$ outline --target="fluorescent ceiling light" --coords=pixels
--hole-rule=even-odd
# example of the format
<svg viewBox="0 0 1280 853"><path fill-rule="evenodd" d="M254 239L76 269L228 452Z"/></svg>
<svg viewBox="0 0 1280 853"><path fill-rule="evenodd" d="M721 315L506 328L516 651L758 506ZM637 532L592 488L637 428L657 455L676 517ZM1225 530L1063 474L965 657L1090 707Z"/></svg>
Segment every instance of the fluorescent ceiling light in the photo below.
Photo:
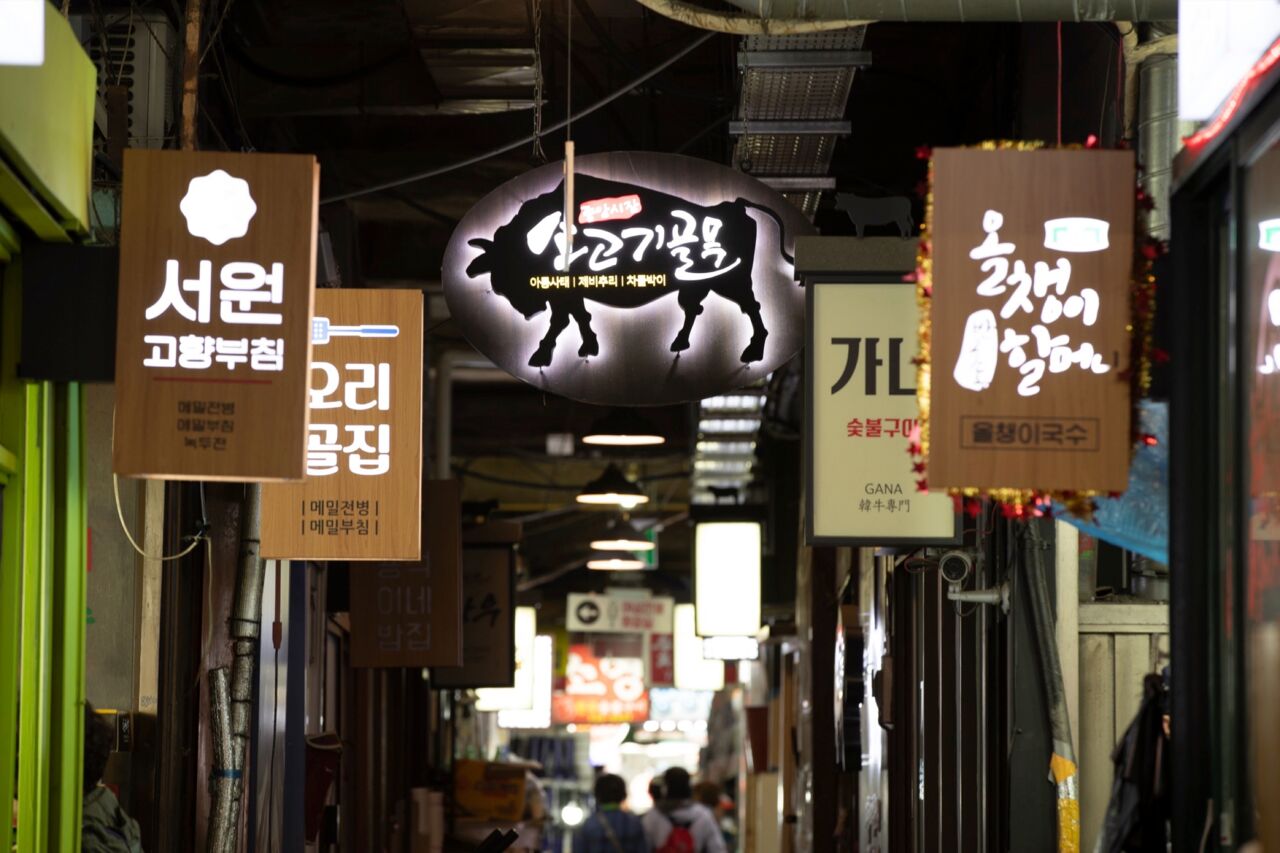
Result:
<svg viewBox="0 0 1280 853"><path fill-rule="evenodd" d="M696 442L695 449L698 454L705 455L718 455L739 456L754 455L756 448L756 441L734 441L705 440Z"/></svg>
<svg viewBox="0 0 1280 853"><path fill-rule="evenodd" d="M699 421L698 428L699 432L706 435L729 434L751 434L758 431L760 423L759 418L707 418Z"/></svg>
<svg viewBox="0 0 1280 853"><path fill-rule="evenodd" d="M723 395L707 398L701 401L701 409L705 412L738 412L755 413L763 410L765 399L763 395L749 394L737 394L733 395Z"/></svg>
<svg viewBox="0 0 1280 853"><path fill-rule="evenodd" d="M750 459L696 459L694 465L696 471L732 474L742 474L747 473L751 470L754 460Z"/></svg>
<svg viewBox="0 0 1280 853"><path fill-rule="evenodd" d="M633 409L615 409L595 422L588 433L581 438L584 444L599 446L618 446L629 447L663 445L667 440L651 422Z"/></svg>
<svg viewBox="0 0 1280 853"><path fill-rule="evenodd" d="M706 521L695 525L695 603L697 610L697 635L702 636L755 636L761 628L761 571L762 525L757 521Z"/></svg>

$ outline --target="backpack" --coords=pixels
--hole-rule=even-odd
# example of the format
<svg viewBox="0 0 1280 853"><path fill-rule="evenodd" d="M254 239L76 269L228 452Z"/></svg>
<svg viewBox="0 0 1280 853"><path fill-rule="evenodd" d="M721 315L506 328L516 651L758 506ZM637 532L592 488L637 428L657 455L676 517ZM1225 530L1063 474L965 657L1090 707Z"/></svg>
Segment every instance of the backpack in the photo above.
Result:
<svg viewBox="0 0 1280 853"><path fill-rule="evenodd" d="M673 816L667 815L672 824L672 828L665 841L655 853L697 853L698 849L690 829L692 822L676 821Z"/></svg>

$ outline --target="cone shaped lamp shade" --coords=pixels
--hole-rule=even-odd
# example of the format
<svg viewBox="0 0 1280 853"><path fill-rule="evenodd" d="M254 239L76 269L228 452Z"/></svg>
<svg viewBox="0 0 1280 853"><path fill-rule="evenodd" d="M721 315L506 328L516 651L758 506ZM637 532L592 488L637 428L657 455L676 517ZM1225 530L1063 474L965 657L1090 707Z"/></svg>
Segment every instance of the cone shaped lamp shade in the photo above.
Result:
<svg viewBox="0 0 1280 853"><path fill-rule="evenodd" d="M649 420L632 409L614 409L594 423L589 431L581 439L584 444L603 446L652 446L664 444L666 440Z"/></svg>
<svg viewBox="0 0 1280 853"><path fill-rule="evenodd" d="M610 463L600 477L586 485L576 498L577 502L591 505L632 507L648 502L649 498L635 483L630 480L614 465Z"/></svg>
<svg viewBox="0 0 1280 853"><path fill-rule="evenodd" d="M628 521L620 519L611 524L607 532L600 538L590 542L590 547L595 551L632 552L645 552L654 550L655 543L647 539Z"/></svg>
<svg viewBox="0 0 1280 853"><path fill-rule="evenodd" d="M642 571L648 568L647 563L643 560L627 554L614 552L600 552L591 555L587 562L588 569L600 571Z"/></svg>

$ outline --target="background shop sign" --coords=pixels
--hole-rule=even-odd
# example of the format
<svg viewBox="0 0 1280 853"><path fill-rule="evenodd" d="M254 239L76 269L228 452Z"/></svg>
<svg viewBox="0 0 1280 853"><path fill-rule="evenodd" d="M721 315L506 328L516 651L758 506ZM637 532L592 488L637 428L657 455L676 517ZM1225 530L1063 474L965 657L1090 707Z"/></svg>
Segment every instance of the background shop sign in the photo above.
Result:
<svg viewBox="0 0 1280 853"><path fill-rule="evenodd" d="M655 688L650 691L650 712L649 719L657 722L706 721L710 715L714 691L698 690L685 690L673 688Z"/></svg>
<svg viewBox="0 0 1280 853"><path fill-rule="evenodd" d="M253 481L300 480L304 470L319 169L313 157L297 155L125 150L115 382L117 395L113 470L122 475L176 479Z"/></svg>
<svg viewBox="0 0 1280 853"><path fill-rule="evenodd" d="M1130 449L1129 290L1133 263L1134 161L1130 151L937 149L934 153L932 236L932 364L928 478L931 487L1013 488L1046 491L1122 491L1127 487Z"/></svg>
<svg viewBox="0 0 1280 853"><path fill-rule="evenodd" d="M674 599L663 597L636 597L570 593L568 597L566 623L569 631L618 633L671 634Z"/></svg>
<svg viewBox="0 0 1280 853"><path fill-rule="evenodd" d="M657 405L699 399L753 383L792 357L802 345L803 289L796 284L791 251L796 236L813 233L812 225L779 194L744 173L713 163L671 154L616 152L578 157L574 173L572 241L566 237L563 164L551 163L513 179L474 205L455 230L443 261L444 292L454 321L480 352L515 376L538 387L571 398L599 404Z"/></svg>
<svg viewBox="0 0 1280 853"><path fill-rule="evenodd" d="M315 299L306 479L300 483L267 485L263 490L262 553L268 558L332 560L417 560L421 557L422 389L423 370L422 293L404 290L325 290L317 292Z"/></svg>
<svg viewBox="0 0 1280 853"><path fill-rule="evenodd" d="M460 759L454 766L454 799L461 816L475 819L501 821L511 823L518 822L524 814L526 798L526 773L536 765L516 763L502 763Z"/></svg>
<svg viewBox="0 0 1280 853"><path fill-rule="evenodd" d="M810 404L808 457L809 475L808 542L818 544L954 543L956 515L951 498L945 494L920 492L908 447L920 421L916 390L919 315L914 285L899 283L808 282L808 397Z"/></svg>
<svg viewBox="0 0 1280 853"><path fill-rule="evenodd" d="M554 724L608 724L642 722L648 718L649 704L644 675L644 661L639 658L596 657L589 645L574 645L570 649L566 673L567 677L565 691L553 694L552 717Z"/></svg>
<svg viewBox="0 0 1280 853"><path fill-rule="evenodd" d="M351 661L356 667L427 667L458 666L463 663L461 622L463 610L461 557L460 484L454 480L424 482L427 506L431 507L423 522L426 535L421 561L352 567L350 574Z"/></svg>
<svg viewBox="0 0 1280 853"><path fill-rule="evenodd" d="M514 553L508 545L464 546L463 553L463 605L461 617L463 634L463 665L456 668L438 668L432 672L433 687L441 688L514 687L515 655L514 616Z"/></svg>

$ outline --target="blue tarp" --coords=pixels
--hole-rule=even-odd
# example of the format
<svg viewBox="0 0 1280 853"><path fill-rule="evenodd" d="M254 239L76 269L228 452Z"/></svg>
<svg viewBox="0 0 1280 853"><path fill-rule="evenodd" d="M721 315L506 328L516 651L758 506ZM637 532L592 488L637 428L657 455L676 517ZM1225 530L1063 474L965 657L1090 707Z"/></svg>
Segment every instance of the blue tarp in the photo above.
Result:
<svg viewBox="0 0 1280 853"><path fill-rule="evenodd" d="M1140 406L1140 434L1155 436L1156 444L1140 443L1133 454L1128 489L1118 498L1096 498L1097 510L1089 522L1074 517L1060 504L1054 503L1055 515L1090 535L1163 564L1168 564L1169 481L1168 476L1168 408L1165 402L1141 401Z"/></svg>

